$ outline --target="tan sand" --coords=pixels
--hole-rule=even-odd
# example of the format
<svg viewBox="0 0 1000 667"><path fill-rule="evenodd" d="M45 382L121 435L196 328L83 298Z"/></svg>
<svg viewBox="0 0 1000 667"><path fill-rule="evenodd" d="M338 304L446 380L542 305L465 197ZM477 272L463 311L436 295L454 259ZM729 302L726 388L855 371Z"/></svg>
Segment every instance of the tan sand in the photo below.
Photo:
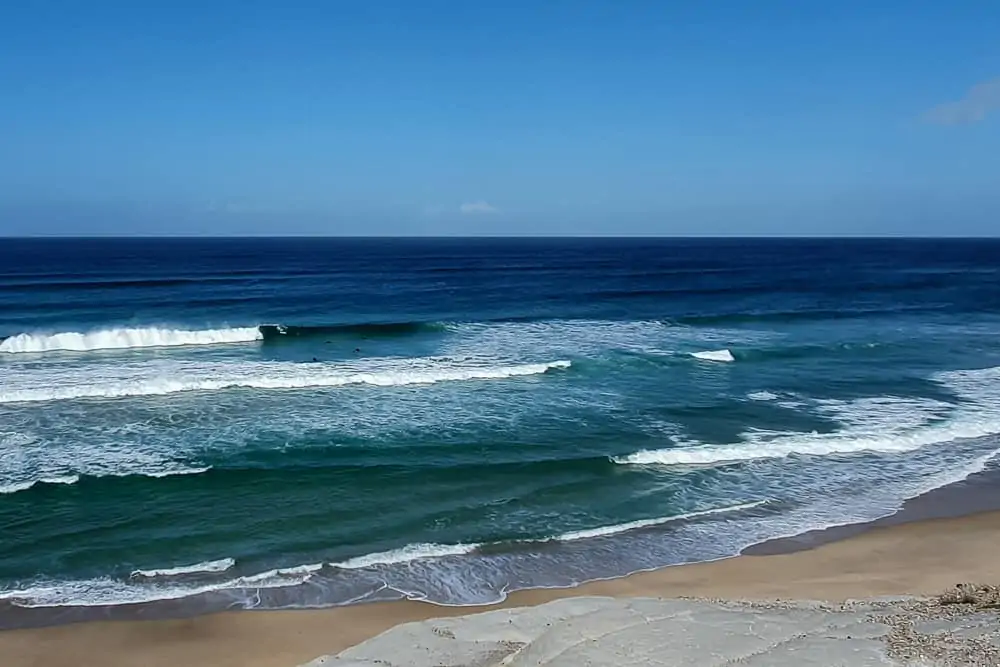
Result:
<svg viewBox="0 0 1000 667"><path fill-rule="evenodd" d="M526 606L577 595L736 598L771 599L775 598L840 600L885 595L931 595L965 581L1000 582L1000 560L995 556L1000 539L1000 512L987 512L964 517L930 520L873 529L862 534L807 551L779 555L745 556L710 563L680 566L562 590L525 591L512 594L503 606ZM98 622L0 633L0 664L4 667L120 666L177 667L214 666L291 667L325 654L334 654L398 624L433 617L464 615L484 608L448 608L413 602L393 602L316 611L231 612L178 621Z"/></svg>

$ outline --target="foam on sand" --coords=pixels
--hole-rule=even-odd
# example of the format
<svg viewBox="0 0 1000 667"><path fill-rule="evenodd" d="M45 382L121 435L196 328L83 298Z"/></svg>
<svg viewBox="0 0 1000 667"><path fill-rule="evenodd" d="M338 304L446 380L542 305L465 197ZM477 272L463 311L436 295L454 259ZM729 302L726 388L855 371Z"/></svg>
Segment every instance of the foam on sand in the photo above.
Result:
<svg viewBox="0 0 1000 667"><path fill-rule="evenodd" d="M719 350L701 351L691 353L691 356L697 359L716 362L732 362L736 360L729 349L721 349Z"/></svg>
<svg viewBox="0 0 1000 667"><path fill-rule="evenodd" d="M0 340L0 352L11 353L35 353L55 351L85 351L119 349L241 343L261 340L263 337L258 327L253 327L195 330L172 329L150 327L146 328L114 328L83 333L79 332L67 332L51 334L39 334L23 333Z"/></svg>

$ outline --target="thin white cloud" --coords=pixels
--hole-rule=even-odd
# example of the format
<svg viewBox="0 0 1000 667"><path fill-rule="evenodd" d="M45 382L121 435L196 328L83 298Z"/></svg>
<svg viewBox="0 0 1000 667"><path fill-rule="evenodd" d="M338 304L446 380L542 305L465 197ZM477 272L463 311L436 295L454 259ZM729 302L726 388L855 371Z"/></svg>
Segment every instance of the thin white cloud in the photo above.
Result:
<svg viewBox="0 0 1000 667"><path fill-rule="evenodd" d="M499 209L485 201L481 200L476 201L462 203L459 207L459 211L463 214L467 215L499 213Z"/></svg>
<svg viewBox="0 0 1000 667"><path fill-rule="evenodd" d="M928 111L924 116L924 120L931 123L946 125L953 125L977 123L983 120L992 112L1000 110L1000 78L973 85L962 99L942 104Z"/></svg>

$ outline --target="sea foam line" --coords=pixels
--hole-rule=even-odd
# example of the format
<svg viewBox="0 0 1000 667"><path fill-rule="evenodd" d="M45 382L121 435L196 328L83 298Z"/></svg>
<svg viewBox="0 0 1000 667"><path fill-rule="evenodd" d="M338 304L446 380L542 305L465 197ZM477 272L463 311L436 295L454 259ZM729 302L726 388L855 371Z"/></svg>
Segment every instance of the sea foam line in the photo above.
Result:
<svg viewBox="0 0 1000 667"><path fill-rule="evenodd" d="M162 478L175 476L200 474L211 470L211 466L183 468L173 468L157 471L128 471L104 473L88 473L60 475L4 484L0 484L0 494L11 494L28 490L40 484L49 484L72 485L79 482L82 474L89 477L129 477L133 476L153 478Z"/></svg>
<svg viewBox="0 0 1000 667"><path fill-rule="evenodd" d="M621 464L654 465L707 465L765 459L782 458L795 455L822 456L868 452L887 453L899 453L911 451L927 446L956 440L977 438L1000 433L1000 417L968 414L949 421L910 430L878 435L848 430L828 433L747 434L747 442L730 445L702 445L641 451L622 457L614 457L613 462Z"/></svg>
<svg viewBox="0 0 1000 667"><path fill-rule="evenodd" d="M458 544L415 543L393 550L368 554L329 564L333 567L344 569L359 569L379 565L389 565L425 559L439 558L444 556L465 555L471 553L483 545L478 543Z"/></svg>
<svg viewBox="0 0 1000 667"><path fill-rule="evenodd" d="M641 451L612 460L620 464L657 465L708 465L801 455L820 456L866 452L897 453L912 451L931 445L1000 434L1000 411L997 407L1000 396L1000 366L990 368L939 372L930 378L963 400L957 405L926 400L888 396L855 400L850 402L820 401L816 404L823 412L845 425L846 429L830 433L781 433L749 432L742 443L725 445L701 445ZM944 418L946 408L951 412L951 417Z"/></svg>
<svg viewBox="0 0 1000 667"><path fill-rule="evenodd" d="M490 543L467 543L453 544L415 543L396 549L368 554L338 562L330 563L331 567L346 569L358 569L382 565L390 565L453 556L468 555ZM530 540L530 542L568 542L618 534L638 529L721 514L743 511L766 505L768 500L750 502L648 519L639 520L589 529L568 532L549 538Z"/></svg>
<svg viewBox="0 0 1000 667"><path fill-rule="evenodd" d="M258 327L249 327L197 330L172 329L152 327L140 328L115 328L86 332L67 332L51 334L38 334L24 333L12 336L0 341L0 353L35 353L55 351L79 351L220 344L259 341L264 337Z"/></svg>
<svg viewBox="0 0 1000 667"><path fill-rule="evenodd" d="M224 558L216 560L202 562L197 564L167 568L145 570L138 569L132 572L130 576L133 578L145 578L168 577L182 575L201 573L214 573L223 572L233 567L236 561L232 558Z"/></svg>
<svg viewBox="0 0 1000 667"><path fill-rule="evenodd" d="M44 607L93 606L132 604L183 598L211 592L245 589L277 588L299 585L308 581L320 566L310 565L291 568L270 570L253 575L243 576L216 583L196 584L140 578L124 581L106 577L84 580L39 582L22 588L10 588L0 591L0 600L7 600L13 605L28 608Z"/></svg>
<svg viewBox="0 0 1000 667"><path fill-rule="evenodd" d="M79 475L72 474L63 476L48 477L27 481L0 485L0 494L11 494L30 489L38 484L56 484L69 485L74 484L79 481Z"/></svg>
<svg viewBox="0 0 1000 667"><path fill-rule="evenodd" d="M637 529L720 514L743 511L759 507L768 504L768 499L746 503L685 513L677 515L640 520L590 529L569 532L556 537L554 541L566 542L618 534Z"/></svg>
<svg viewBox="0 0 1000 667"><path fill-rule="evenodd" d="M109 398L164 395L188 391L213 391L236 388L269 389L329 388L352 385L395 386L430 384L451 381L486 380L543 374L551 370L570 368L571 361L562 360L545 363L500 366L436 367L425 365L421 368L406 370L374 369L368 372L344 370L335 365L291 364L260 364L233 371L229 377L225 377L227 367L221 366L216 373L210 368L197 373L203 377L150 377L139 379L123 378L104 384L91 381L34 388L14 389L0 392L0 403L17 403L84 398Z"/></svg>

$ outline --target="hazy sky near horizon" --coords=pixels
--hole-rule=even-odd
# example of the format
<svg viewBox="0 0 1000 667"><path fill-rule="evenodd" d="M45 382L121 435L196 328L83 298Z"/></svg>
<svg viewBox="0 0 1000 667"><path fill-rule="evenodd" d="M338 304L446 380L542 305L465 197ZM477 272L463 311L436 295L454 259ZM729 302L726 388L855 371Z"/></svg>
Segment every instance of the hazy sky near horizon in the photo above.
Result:
<svg viewBox="0 0 1000 667"><path fill-rule="evenodd" d="M997 235L1000 224L1000 2L892 0L824 2L719 0L711 3L625 0L369 0L349 2L41 0L6 4L0 26L0 234L492 234L812 234Z"/></svg>

